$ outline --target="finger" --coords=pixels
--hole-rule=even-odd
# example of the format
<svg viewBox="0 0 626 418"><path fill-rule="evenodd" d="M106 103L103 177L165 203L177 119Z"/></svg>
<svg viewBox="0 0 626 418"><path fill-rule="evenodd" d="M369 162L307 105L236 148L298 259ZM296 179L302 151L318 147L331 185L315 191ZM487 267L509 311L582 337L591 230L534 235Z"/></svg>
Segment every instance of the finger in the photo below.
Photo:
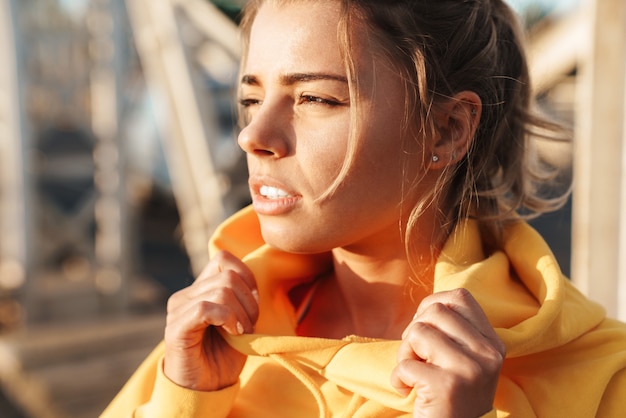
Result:
<svg viewBox="0 0 626 418"><path fill-rule="evenodd" d="M468 353L490 359L493 357L504 356L500 351L500 345L496 344L477 329L476 326L456 311L448 306L440 303L434 303L421 313L421 315L416 316L403 335L405 339L416 323L425 323L437 329L451 340L457 344Z"/></svg>
<svg viewBox="0 0 626 418"><path fill-rule="evenodd" d="M486 361L478 357L472 357L437 329L426 324L418 323L414 327L425 327L417 332L410 332L409 335L420 335L414 340L410 338L402 343L400 359L391 376L391 383L400 394L407 395L413 387L416 395L415 406L421 412L425 407L431 410L429 416L455 416L461 410L469 411L470 416L481 416L490 409L494 398L501 363Z"/></svg>
<svg viewBox="0 0 626 418"><path fill-rule="evenodd" d="M251 290L256 291L257 288L256 281L252 272L246 264L232 254L226 251L219 251L211 260L199 275L196 281L200 281L209 279L221 272L231 270L240 276L241 278Z"/></svg>
<svg viewBox="0 0 626 418"><path fill-rule="evenodd" d="M391 375L390 383L398 392L404 396L408 396L412 389L421 390L428 390L423 388L433 387L431 383L437 381L439 371L433 365L417 360L405 359L396 366ZM420 396L426 396L422 392Z"/></svg>
<svg viewBox="0 0 626 418"><path fill-rule="evenodd" d="M420 393L422 397L427 396L440 397L447 391L458 391L461 385L470 386L475 382L481 382L487 376L496 375L499 371L499 363L495 365L479 357L471 356L454 342L436 328L424 323L416 323L417 332L410 333L409 338L401 344L398 354L398 364L394 370L392 383L398 392L406 396L412 387L420 391L432 391L428 394Z"/></svg>
<svg viewBox="0 0 626 418"><path fill-rule="evenodd" d="M221 292L226 292L228 288L236 298L237 303L242 306L252 324L256 323L259 313L258 298L239 274L232 270L228 270L215 274L212 278L199 281L192 284L181 297L172 304L186 304L193 300L201 299L219 302Z"/></svg>
<svg viewBox="0 0 626 418"><path fill-rule="evenodd" d="M398 363L408 360L420 360L435 365L440 368L445 369L460 369L469 363L474 363L474 361L464 348L454 341L447 335L433 325L422 322L417 322L412 327L406 338L402 342L398 350L397 357ZM471 365L472 370L475 366Z"/></svg>
<svg viewBox="0 0 626 418"><path fill-rule="evenodd" d="M504 357L506 353L506 349L503 343L491 325L487 317L481 307L468 290L461 288L444 292L440 292L430 295L424 299L418 308L415 319L419 318L430 308L434 305L440 304L447 307L461 316L474 328L488 340L492 346Z"/></svg>
<svg viewBox="0 0 626 418"><path fill-rule="evenodd" d="M480 416L484 414L483 409L487 410L491 409L482 407L483 397L471 393L472 385L454 378L433 365L413 360L406 360L395 368L391 376L391 384L400 394L407 396L413 389L415 393L415 410L420 412L419 416L459 416L459 412L463 411L470 416ZM490 395L484 403L491 406L493 401ZM471 405L477 401L482 404L475 408ZM482 412L474 414L468 411L474 409Z"/></svg>
<svg viewBox="0 0 626 418"><path fill-rule="evenodd" d="M231 289L219 288L221 289L213 289L211 292L191 301L168 314L167 319L168 326L181 335L203 331L210 326L222 327L231 334L236 335L246 332L252 332L254 324L250 319L247 313L241 305Z"/></svg>

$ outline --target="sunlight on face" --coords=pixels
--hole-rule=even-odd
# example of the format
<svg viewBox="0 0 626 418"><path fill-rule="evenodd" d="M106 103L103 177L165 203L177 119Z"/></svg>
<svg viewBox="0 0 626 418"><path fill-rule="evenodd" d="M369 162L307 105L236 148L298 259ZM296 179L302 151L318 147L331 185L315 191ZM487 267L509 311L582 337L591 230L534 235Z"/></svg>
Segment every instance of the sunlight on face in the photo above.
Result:
<svg viewBox="0 0 626 418"><path fill-rule="evenodd" d="M400 77L387 66L376 65L363 26L353 34L355 41L354 55L359 82L359 103L351 103L349 85L337 37L339 7L336 2L319 1L277 6L267 3L261 7L252 27L249 50L241 76L240 101L247 124L240 134L239 145L247 152L254 209L259 216L265 241L273 245L291 252L321 252L340 246L355 246L400 241L398 226L404 179L415 177L415 173L407 173L403 165L407 150L403 149L402 126L404 92ZM357 106L358 149L347 176L334 194L324 201L318 199L334 181L346 156L351 126L351 111Z"/></svg>

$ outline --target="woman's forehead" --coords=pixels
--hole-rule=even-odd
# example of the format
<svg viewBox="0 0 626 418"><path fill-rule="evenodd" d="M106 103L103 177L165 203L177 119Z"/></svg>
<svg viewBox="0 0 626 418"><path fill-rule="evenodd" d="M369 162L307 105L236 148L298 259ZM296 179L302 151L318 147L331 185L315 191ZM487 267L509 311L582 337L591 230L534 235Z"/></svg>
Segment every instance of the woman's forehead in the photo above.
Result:
<svg viewBox="0 0 626 418"><path fill-rule="evenodd" d="M292 71L300 67L323 67L311 70L318 71L332 69L334 73L341 72L345 74L347 49L355 70L361 73L372 67L373 51L369 43L369 38L365 30L360 30L358 22L349 37L350 45L345 42L347 38L343 32L344 27L341 23L341 8L338 1L323 0L319 2L307 1L284 2L282 6L273 0L262 5L252 25L244 62L244 72L253 71L256 65L266 65L281 66Z"/></svg>
<svg viewBox="0 0 626 418"><path fill-rule="evenodd" d="M295 68L316 66L333 67L338 66L343 69L342 60L337 35L337 29L338 17L334 11L320 5L314 5L309 2L298 2L288 6L277 6L267 3L260 9L252 26L246 60L246 68L254 67L258 65L280 67L294 71Z"/></svg>

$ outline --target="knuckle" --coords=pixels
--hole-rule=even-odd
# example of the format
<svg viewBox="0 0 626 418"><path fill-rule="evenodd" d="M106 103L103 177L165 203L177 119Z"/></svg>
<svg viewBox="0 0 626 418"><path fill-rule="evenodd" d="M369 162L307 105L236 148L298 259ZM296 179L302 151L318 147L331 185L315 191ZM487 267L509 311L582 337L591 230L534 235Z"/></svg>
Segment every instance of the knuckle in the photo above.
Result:
<svg viewBox="0 0 626 418"><path fill-rule="evenodd" d="M238 279L237 273L229 269L225 269L215 273L206 277L199 285L203 286L206 291L214 291L221 288L231 288L235 284Z"/></svg>
<svg viewBox="0 0 626 418"><path fill-rule="evenodd" d="M229 269L222 271L220 274L221 278L227 286L231 286L233 285L240 280L240 278L238 274L234 271L230 269Z"/></svg>
<svg viewBox="0 0 626 418"><path fill-rule="evenodd" d="M211 261L217 263L218 267L218 271L230 269L243 265L240 259L235 256L231 253L225 250L219 250L215 255Z"/></svg>
<svg viewBox="0 0 626 418"><path fill-rule="evenodd" d="M414 360L410 358L404 358L400 360L399 360L396 366L396 369L402 372L407 372L405 371L410 370L411 365Z"/></svg>
<svg viewBox="0 0 626 418"><path fill-rule="evenodd" d="M193 311L193 315L197 320L205 323L208 325L221 325L227 321L228 317L228 313L224 306L207 300L203 300L197 302L194 307Z"/></svg>
<svg viewBox="0 0 626 418"><path fill-rule="evenodd" d="M217 263L218 265L229 260L230 258L230 253L224 250L220 250L212 257L212 262Z"/></svg>
<svg viewBox="0 0 626 418"><path fill-rule="evenodd" d="M211 312L214 305L212 302L206 300L203 300L196 302L193 308L192 312L194 317L199 318L205 317L205 316Z"/></svg>
<svg viewBox="0 0 626 418"><path fill-rule="evenodd" d="M488 346L483 348L482 352L486 362L486 367L489 372L499 372L502 366L504 361L504 357L502 353L493 346L488 345Z"/></svg>
<svg viewBox="0 0 626 418"><path fill-rule="evenodd" d="M210 278L220 272L226 266L231 262L232 256L230 253L224 250L219 250L211 259L207 264L199 275L198 279L202 280Z"/></svg>
<svg viewBox="0 0 626 418"><path fill-rule="evenodd" d="M507 355L507 348L503 341L497 336L496 337L497 341L497 345L496 349L501 359L503 362Z"/></svg>
<svg viewBox="0 0 626 418"><path fill-rule="evenodd" d="M206 299L201 302L209 303L211 307L217 304L223 305L224 304L228 304L232 299L233 290L226 286L220 286L213 289L206 295Z"/></svg>
<svg viewBox="0 0 626 418"><path fill-rule="evenodd" d="M482 339L474 349L474 351L478 354L484 359L489 362L501 364L503 363L506 356L506 348L503 342L498 338L494 339L490 339L486 338Z"/></svg>
<svg viewBox="0 0 626 418"><path fill-rule="evenodd" d="M451 294L454 299L457 299L461 301L466 302L473 300L473 296L471 294L468 289L462 288L458 288L451 291L452 292Z"/></svg>
<svg viewBox="0 0 626 418"><path fill-rule="evenodd" d="M495 361L502 362L504 358L503 354L499 349L492 345L488 344L484 349L483 351L489 359L493 359Z"/></svg>
<svg viewBox="0 0 626 418"><path fill-rule="evenodd" d="M181 292L183 291L179 291L174 293L168 298L166 308L167 312L171 312L177 308L179 306L180 306L183 301L182 300L184 297Z"/></svg>
<svg viewBox="0 0 626 418"><path fill-rule="evenodd" d="M425 322L420 321L416 321L410 328L407 333L405 340L409 342L416 342L422 338L424 338L425 334L432 332L432 326Z"/></svg>
<svg viewBox="0 0 626 418"><path fill-rule="evenodd" d="M412 327L410 329L414 332L411 334L422 334L430 329L429 325L422 321L416 321Z"/></svg>
<svg viewBox="0 0 626 418"><path fill-rule="evenodd" d="M453 315L456 310L448 304L442 301L438 301L433 303L424 310L420 316L419 320L432 324L435 326L439 323L447 318L455 319Z"/></svg>
<svg viewBox="0 0 626 418"><path fill-rule="evenodd" d="M437 303L433 303L428 309L427 312L431 315L437 317L446 313L449 311L449 307L445 305L446 304L439 302L435 302Z"/></svg>

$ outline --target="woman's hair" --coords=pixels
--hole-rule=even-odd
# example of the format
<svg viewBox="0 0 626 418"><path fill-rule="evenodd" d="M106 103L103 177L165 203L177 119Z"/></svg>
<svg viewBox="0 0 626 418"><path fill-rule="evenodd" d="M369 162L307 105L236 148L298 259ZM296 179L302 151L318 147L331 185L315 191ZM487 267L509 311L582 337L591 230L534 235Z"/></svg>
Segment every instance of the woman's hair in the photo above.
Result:
<svg viewBox="0 0 626 418"><path fill-rule="evenodd" d="M474 91L482 101L481 119L468 153L459 162L443 169L435 189L414 208L405 232L407 252L411 254L411 239L416 221L423 209L435 202L443 202L438 211L444 226L437 242L441 243L459 219L476 218L485 238L487 250L500 248L503 228L509 222L557 209L567 200L567 193L550 197L546 195L546 185L556 172L539 161L531 146L535 138L562 139L565 133L559 126L533 113L531 88L521 26L515 13L501 0L335 0L341 3L343 12L338 35L349 80L358 87L358 77L351 52L351 34L356 25L369 29L369 35L378 51L401 75L406 89L405 128L414 134L412 138L424 144L424 139L437 131L434 115L438 103L464 91ZM262 0L251 0L243 16L244 60L251 23ZM336 187L348 170L355 148L354 144L350 149L338 181L331 188ZM264 0L286 3L298 0ZM352 95L358 95L358 89L351 87Z"/></svg>

